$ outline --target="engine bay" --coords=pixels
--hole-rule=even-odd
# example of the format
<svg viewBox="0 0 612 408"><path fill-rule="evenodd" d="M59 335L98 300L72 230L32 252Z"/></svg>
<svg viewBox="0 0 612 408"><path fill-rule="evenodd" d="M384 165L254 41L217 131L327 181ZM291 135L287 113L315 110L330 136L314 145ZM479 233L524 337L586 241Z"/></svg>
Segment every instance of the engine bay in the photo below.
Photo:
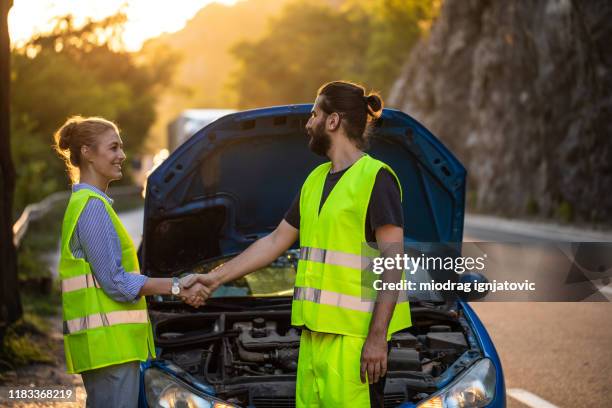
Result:
<svg viewBox="0 0 612 408"><path fill-rule="evenodd" d="M279 310L211 312L184 314L151 310L151 317L155 327L156 345L162 349L158 358L171 361L199 380L214 387L219 397L229 402L242 406L251 405L257 407L294 406L296 373L301 329L290 325L290 309ZM467 363L480 355L477 344L469 327L460 312L427 306L411 308L413 326L393 335L389 344L388 369L385 388L385 407L393 407L405 401L419 401L437 390L440 384L461 370Z"/></svg>

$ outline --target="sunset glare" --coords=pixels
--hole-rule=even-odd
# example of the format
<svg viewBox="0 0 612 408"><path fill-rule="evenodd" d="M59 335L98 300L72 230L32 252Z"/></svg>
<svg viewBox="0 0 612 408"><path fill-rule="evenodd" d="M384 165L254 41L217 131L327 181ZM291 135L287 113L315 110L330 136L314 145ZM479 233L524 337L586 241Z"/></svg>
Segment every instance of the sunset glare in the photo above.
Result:
<svg viewBox="0 0 612 408"><path fill-rule="evenodd" d="M88 17L98 20L113 14L120 10L125 12L128 20L125 26L124 41L127 49L131 51L139 50L146 39L157 36L165 32L173 32L181 29L200 9L213 2L229 5L235 4L238 0L179 0L170 2L161 0L15 0L9 15L9 28L12 44L17 46L25 42L32 36L38 33L49 31L53 25L52 21L55 16L71 14L75 17L75 23L80 26Z"/></svg>

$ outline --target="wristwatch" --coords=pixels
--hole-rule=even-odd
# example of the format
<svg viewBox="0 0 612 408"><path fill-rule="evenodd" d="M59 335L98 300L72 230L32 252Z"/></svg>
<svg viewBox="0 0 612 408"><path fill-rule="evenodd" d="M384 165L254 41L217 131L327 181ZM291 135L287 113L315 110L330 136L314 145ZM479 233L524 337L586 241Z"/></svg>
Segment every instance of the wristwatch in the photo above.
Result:
<svg viewBox="0 0 612 408"><path fill-rule="evenodd" d="M173 281L171 291L172 295L176 295L175 296L179 295L181 291L180 282L178 278L177 277L173 277Z"/></svg>

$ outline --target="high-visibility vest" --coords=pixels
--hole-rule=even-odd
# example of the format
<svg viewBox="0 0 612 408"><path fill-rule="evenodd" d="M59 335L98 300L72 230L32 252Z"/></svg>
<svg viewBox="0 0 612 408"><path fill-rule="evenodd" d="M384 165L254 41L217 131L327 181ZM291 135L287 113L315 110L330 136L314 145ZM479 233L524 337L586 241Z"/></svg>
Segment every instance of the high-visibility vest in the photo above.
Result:
<svg viewBox="0 0 612 408"><path fill-rule="evenodd" d="M110 204L100 195L89 189L81 189L71 195L64 218L62 228L61 254L59 267L62 295L64 344L67 372L75 373L136 360L146 361L149 356L155 357L153 336L144 296L134 303L115 301L105 293L96 280L89 263L81 258L75 258L70 249L70 240L76 228L77 222L89 199L98 199L103 202L119 237L122 254L122 265L126 272L140 273L136 252L133 242Z"/></svg>
<svg viewBox="0 0 612 408"><path fill-rule="evenodd" d="M378 172L384 167L398 180L391 167L365 154L343 174L319 210L325 179L331 168L331 162L322 164L313 170L307 178L301 190L300 201L300 254L292 305L292 325L303 326L315 331L363 337L367 336L377 294L373 287L373 281L380 278L365 268L379 252L367 245L364 228L369 201ZM411 326L410 310L406 292L401 291L388 330L388 337L394 332Z"/></svg>

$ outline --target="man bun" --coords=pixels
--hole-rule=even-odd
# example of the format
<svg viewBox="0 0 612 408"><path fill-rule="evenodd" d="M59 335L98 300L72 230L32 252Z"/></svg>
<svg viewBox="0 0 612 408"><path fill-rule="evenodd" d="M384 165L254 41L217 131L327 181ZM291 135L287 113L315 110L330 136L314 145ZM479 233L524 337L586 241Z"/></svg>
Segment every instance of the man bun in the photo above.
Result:
<svg viewBox="0 0 612 408"><path fill-rule="evenodd" d="M367 95L365 88L361 85L346 81L332 81L321 86L317 93L317 97L321 96L319 104L322 111L327 114L331 114L335 112L343 114L341 122L349 138L354 141L357 147L363 150L367 148L368 144L368 140L372 132L375 121L381 116L383 107L383 101L379 94L375 92L371 92Z"/></svg>
<svg viewBox="0 0 612 408"><path fill-rule="evenodd" d="M371 93L364 97L369 116L375 119L377 119L381 116L383 107L383 102L381 97L376 93Z"/></svg>

